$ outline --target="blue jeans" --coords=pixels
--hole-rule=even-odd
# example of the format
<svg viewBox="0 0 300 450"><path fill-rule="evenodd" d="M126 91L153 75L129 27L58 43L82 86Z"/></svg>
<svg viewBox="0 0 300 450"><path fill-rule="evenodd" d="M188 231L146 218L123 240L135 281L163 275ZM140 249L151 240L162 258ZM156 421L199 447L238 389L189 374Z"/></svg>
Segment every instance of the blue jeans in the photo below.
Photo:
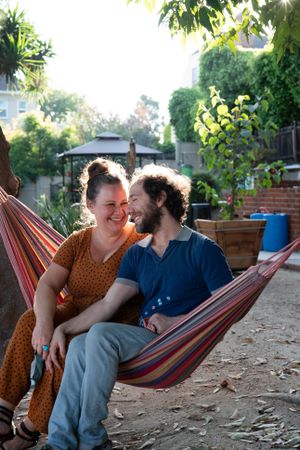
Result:
<svg viewBox="0 0 300 450"><path fill-rule="evenodd" d="M108 412L107 404L116 380L119 364L135 356L144 346L155 338L156 334L144 328L114 323L99 323L90 328L89 332L76 337L71 342L67 354L65 367L61 385L50 419L48 443L58 450L90 450L104 442L107 438L107 433L101 422L107 418Z"/></svg>

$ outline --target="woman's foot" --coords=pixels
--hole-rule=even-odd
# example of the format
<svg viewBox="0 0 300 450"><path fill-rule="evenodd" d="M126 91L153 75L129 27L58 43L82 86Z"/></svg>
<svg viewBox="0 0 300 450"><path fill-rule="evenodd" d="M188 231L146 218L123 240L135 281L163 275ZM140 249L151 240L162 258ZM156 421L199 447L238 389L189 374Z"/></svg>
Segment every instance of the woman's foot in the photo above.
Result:
<svg viewBox="0 0 300 450"><path fill-rule="evenodd" d="M14 432L12 423L13 415L13 411L5 406L0 405L0 443L2 443L14 437Z"/></svg>
<svg viewBox="0 0 300 450"><path fill-rule="evenodd" d="M33 447L37 444L40 434L40 433L36 431L31 423L26 418L25 421L19 424L16 428L16 433L13 439L7 441L0 446L0 450L23 450L28 449Z"/></svg>

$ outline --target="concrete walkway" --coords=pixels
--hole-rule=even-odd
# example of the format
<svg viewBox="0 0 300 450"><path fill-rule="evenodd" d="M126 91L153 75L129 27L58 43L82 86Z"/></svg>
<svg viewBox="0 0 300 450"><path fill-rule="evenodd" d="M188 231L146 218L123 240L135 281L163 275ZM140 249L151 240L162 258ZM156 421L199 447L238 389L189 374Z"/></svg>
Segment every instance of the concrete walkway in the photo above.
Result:
<svg viewBox="0 0 300 450"><path fill-rule="evenodd" d="M300 251L296 251L290 256L284 264L283 267L287 268L288 269L300 271ZM258 258L258 262L260 262L272 256L275 252L260 251Z"/></svg>

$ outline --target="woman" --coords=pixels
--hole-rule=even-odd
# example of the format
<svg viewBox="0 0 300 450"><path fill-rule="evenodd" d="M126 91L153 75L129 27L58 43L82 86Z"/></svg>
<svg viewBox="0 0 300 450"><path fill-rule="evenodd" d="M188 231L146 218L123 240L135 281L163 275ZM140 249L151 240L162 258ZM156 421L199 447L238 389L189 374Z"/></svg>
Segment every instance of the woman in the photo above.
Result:
<svg viewBox="0 0 300 450"><path fill-rule="evenodd" d="M83 193L87 208L94 217L96 225L74 233L62 244L49 267L39 281L35 295L34 310L27 311L20 319L8 347L0 373L0 450L22 450L36 446L40 432L47 433L48 422L60 383L63 369L55 366L52 362L48 352L51 339L56 326L80 313L87 307L104 296L114 280L122 255L131 245L146 236L136 233L134 225L128 222L127 206L128 186L124 169L114 162L98 158L87 166L81 178ZM30 387L30 368L35 352L39 353L47 363L47 369L33 391L27 417L17 428L14 435L12 424L13 411ZM129 306L119 311L113 320L125 323L137 324L140 299L134 298ZM70 293L66 298L63 305L57 306L56 297L66 284ZM59 363L63 367L63 356Z"/></svg>

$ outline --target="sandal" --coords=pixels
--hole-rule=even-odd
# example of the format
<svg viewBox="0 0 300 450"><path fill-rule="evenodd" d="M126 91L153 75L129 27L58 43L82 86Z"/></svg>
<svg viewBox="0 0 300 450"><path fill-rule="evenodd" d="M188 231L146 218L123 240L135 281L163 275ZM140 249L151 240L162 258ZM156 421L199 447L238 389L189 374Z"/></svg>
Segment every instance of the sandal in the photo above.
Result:
<svg viewBox="0 0 300 450"><path fill-rule="evenodd" d="M4 434L0 434L0 445L6 441L9 440L13 439L15 435L12 423L13 415L13 411L5 407L0 405L0 413L1 413L8 418L8 419L1 417L0 418L0 422L7 424L10 428L8 432Z"/></svg>
<svg viewBox="0 0 300 450"><path fill-rule="evenodd" d="M23 449L27 449L31 448L37 445L40 435L41 434L37 431L30 431L22 421L20 424L20 427L23 433L28 436L29 437L27 437L20 433L18 429L16 427L16 436L20 437L19 438L29 442L31 444Z"/></svg>

